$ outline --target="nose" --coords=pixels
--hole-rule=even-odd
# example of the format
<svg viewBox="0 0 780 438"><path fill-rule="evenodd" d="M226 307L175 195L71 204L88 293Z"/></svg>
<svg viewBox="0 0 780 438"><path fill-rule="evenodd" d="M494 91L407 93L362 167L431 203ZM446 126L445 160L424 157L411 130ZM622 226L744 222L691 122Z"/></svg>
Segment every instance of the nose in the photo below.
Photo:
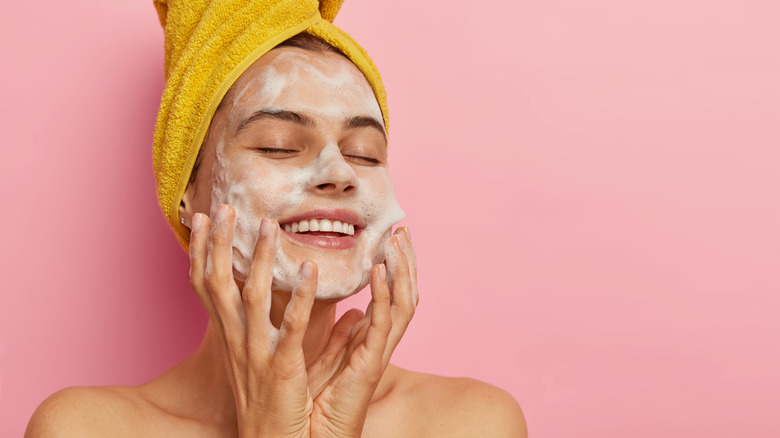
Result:
<svg viewBox="0 0 780 438"><path fill-rule="evenodd" d="M335 195L354 192L358 186L358 179L355 171L353 167L345 161L338 147L334 144L328 144L323 149L317 158L317 163L313 180L313 185L316 191L324 195Z"/></svg>

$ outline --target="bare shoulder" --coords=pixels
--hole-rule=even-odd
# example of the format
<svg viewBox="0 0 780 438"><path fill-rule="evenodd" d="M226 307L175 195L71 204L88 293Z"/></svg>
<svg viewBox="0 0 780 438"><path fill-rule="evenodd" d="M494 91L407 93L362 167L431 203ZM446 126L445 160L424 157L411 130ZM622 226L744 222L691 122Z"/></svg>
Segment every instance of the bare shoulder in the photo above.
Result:
<svg viewBox="0 0 780 438"><path fill-rule="evenodd" d="M132 433L116 426L131 424L133 419L141 415L142 404L131 387L72 387L58 391L44 400L31 417L25 434L25 438L52 437L62 437L123 436L123 432Z"/></svg>
<svg viewBox="0 0 780 438"><path fill-rule="evenodd" d="M524 415L517 401L507 392L495 386L470 378L453 378L413 372L397 368L398 376L395 390L398 400L404 400L404 404L409 408L408 414L418 418L417 424L424 424L425 430L416 430L418 436L479 437L485 436L496 437L526 437L527 433Z"/></svg>

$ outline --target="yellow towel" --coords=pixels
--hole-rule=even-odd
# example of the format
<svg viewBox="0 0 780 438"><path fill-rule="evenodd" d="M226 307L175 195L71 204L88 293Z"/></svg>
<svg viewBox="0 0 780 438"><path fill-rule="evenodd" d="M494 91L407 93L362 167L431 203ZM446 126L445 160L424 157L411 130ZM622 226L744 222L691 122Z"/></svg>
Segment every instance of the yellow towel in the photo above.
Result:
<svg viewBox="0 0 780 438"><path fill-rule="evenodd" d="M363 49L347 34L331 23L344 0L153 0L165 33L165 60L164 67L166 82L155 127L153 156L158 198L161 207L183 248L188 251L189 230L179 222L178 208L187 185L202 142L218 105L234 81L257 59L283 41L301 32L309 32L342 51L362 72L370 84L382 111L386 129L389 124L385 92L378 70Z"/></svg>

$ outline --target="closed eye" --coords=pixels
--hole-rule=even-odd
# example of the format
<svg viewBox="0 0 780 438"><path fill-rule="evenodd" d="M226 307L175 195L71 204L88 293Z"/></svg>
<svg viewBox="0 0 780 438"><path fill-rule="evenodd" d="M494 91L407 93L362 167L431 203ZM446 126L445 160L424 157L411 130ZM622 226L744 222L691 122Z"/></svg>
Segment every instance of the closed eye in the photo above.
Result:
<svg viewBox="0 0 780 438"><path fill-rule="evenodd" d="M379 160L370 157L366 157L353 155L345 155L345 158L347 158L359 161L366 163L370 165L377 165L381 163Z"/></svg>

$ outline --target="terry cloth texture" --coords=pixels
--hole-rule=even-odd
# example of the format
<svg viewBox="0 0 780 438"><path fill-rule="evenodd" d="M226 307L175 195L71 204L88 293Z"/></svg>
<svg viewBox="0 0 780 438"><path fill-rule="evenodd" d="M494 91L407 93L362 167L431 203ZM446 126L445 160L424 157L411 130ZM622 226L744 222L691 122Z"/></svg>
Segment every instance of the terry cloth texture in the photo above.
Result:
<svg viewBox="0 0 780 438"><path fill-rule="evenodd" d="M183 248L188 251L189 231L180 221L178 209L202 143L217 107L232 84L258 58L285 40L301 32L306 32L318 37L343 52L362 72L371 86L382 111L386 130L389 126L385 91L378 70L363 49L347 34L332 23L344 0L153 0L165 35L165 53L164 68L166 83L163 93L154 133L153 160L159 204Z"/></svg>

